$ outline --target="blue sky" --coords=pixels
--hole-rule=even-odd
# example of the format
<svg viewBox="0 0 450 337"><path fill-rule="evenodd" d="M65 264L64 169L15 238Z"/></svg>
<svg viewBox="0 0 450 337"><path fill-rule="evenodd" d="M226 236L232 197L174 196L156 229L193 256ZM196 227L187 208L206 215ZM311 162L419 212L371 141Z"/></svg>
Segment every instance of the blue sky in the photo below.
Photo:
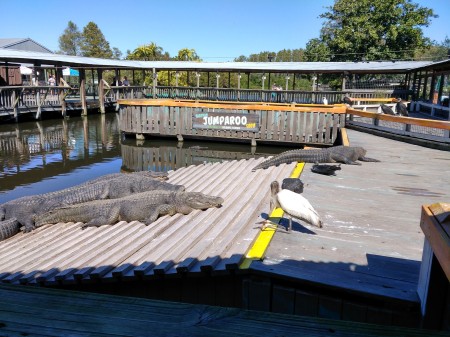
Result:
<svg viewBox="0 0 450 337"><path fill-rule="evenodd" d="M236 57L264 51L278 51L284 49L304 48L309 40L319 36L322 20L317 17L335 2L331 0L185 0L88 0L67 1L55 0L0 0L0 11L1 15L0 38L22 38L29 37L54 51L58 50L58 39L66 27L69 21L73 21L81 31L88 22L92 21L97 24L112 47L118 47L125 55L127 50L132 50L141 45L154 42L174 57L181 48L193 48L204 61L230 61ZM432 20L431 26L424 28L424 35L441 43L446 36L450 37L450 0L413 0L423 6L432 8L440 17Z"/></svg>

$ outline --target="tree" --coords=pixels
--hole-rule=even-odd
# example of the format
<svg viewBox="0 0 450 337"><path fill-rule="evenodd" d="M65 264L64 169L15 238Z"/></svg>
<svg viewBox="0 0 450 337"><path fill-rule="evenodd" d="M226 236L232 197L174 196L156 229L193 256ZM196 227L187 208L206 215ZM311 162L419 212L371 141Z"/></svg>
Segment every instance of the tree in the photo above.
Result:
<svg viewBox="0 0 450 337"><path fill-rule="evenodd" d="M80 55L80 45L82 36L76 24L69 20L67 27L59 38L59 53L67 55Z"/></svg>
<svg viewBox="0 0 450 337"><path fill-rule="evenodd" d="M117 47L113 47L112 49L113 59L117 59L118 60L122 58L122 53Z"/></svg>
<svg viewBox="0 0 450 337"><path fill-rule="evenodd" d="M439 44L440 43L433 43L433 44L430 48L419 50L417 50L415 55L415 59L424 60L438 61L447 59L449 57L448 53L450 52L450 40L448 36L446 36L443 42Z"/></svg>
<svg viewBox="0 0 450 337"><path fill-rule="evenodd" d="M176 59L182 61L200 61L200 59L195 50L196 49L192 49L184 48L178 51L178 54Z"/></svg>
<svg viewBox="0 0 450 337"><path fill-rule="evenodd" d="M83 29L81 47L82 55L88 57L93 57L109 59L113 58L113 54L108 41L105 38L103 34L97 25L93 22L89 22Z"/></svg>
<svg viewBox="0 0 450 337"><path fill-rule="evenodd" d="M326 44L319 39L315 38L308 41L304 54L307 61L312 62L323 62L330 61L331 57L331 55L330 50Z"/></svg>
<svg viewBox="0 0 450 337"><path fill-rule="evenodd" d="M127 55L127 59L132 60L136 60L151 61L160 60L164 58L165 58L163 54L163 48L157 45L153 41L149 44L140 46L133 50L133 52L132 52Z"/></svg>
<svg viewBox="0 0 450 337"><path fill-rule="evenodd" d="M419 5L408 0L336 0L332 7L328 7L329 11L319 16L327 20L322 26L320 39L329 49L334 61L348 61L406 59L412 58L416 49L430 46L431 41L423 36L421 26L429 26L431 18L437 17L431 9Z"/></svg>

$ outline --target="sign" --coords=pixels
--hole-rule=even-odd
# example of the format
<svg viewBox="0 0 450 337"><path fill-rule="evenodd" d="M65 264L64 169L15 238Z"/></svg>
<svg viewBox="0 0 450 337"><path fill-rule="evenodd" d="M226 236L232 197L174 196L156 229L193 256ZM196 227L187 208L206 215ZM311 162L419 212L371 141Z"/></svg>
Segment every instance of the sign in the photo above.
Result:
<svg viewBox="0 0 450 337"><path fill-rule="evenodd" d="M260 118L259 114L255 114L231 112L223 112L200 111L192 113L193 123L193 128L203 129L226 130L249 131L259 131Z"/></svg>

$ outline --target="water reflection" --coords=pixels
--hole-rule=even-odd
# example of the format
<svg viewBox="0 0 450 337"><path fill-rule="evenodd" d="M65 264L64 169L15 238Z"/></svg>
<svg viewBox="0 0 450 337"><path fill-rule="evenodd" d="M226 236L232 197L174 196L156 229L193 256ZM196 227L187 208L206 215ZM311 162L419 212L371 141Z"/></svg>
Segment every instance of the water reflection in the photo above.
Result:
<svg viewBox="0 0 450 337"><path fill-rule="evenodd" d="M187 140L183 143L178 143L176 139L155 139L140 141L133 139L122 139L119 127L119 116L115 113L109 113L66 119L46 120L14 124L0 125L0 203L23 196L49 192L71 186L104 174L126 171L139 171L144 170L165 171L174 170L181 167L225 160L245 159L284 151L285 148L270 146L259 146L255 149L248 144L203 142Z"/></svg>
<svg viewBox="0 0 450 337"><path fill-rule="evenodd" d="M85 170L103 162L107 163L120 159L120 134L118 126L118 115L114 114L94 115L85 118L78 117L67 119L38 121L15 124L0 125L0 202L24 195L42 193L70 186L90 178L94 174L102 175L104 170ZM120 163L117 163L118 168L111 170L117 172L120 168ZM52 180L51 184L41 184L48 180ZM77 171L84 168L84 172L77 174ZM59 176L65 177L58 180Z"/></svg>

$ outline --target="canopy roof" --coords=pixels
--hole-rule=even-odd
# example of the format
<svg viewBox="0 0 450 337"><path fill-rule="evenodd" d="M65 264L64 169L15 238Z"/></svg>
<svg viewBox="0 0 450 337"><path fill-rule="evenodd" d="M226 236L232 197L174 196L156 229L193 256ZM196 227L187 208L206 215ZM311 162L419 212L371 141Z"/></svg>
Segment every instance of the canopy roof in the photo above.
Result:
<svg viewBox="0 0 450 337"><path fill-rule="evenodd" d="M16 50L0 49L0 62L30 63L37 65L51 65L59 67L90 68L117 69L115 68L134 69L146 69L167 70L202 71L210 71L255 72L288 73L341 73L345 72L354 73L405 73L417 68L421 68L434 64L430 61L383 61L361 62L205 62L183 61L142 61L122 60L91 58L85 57L22 51Z"/></svg>

